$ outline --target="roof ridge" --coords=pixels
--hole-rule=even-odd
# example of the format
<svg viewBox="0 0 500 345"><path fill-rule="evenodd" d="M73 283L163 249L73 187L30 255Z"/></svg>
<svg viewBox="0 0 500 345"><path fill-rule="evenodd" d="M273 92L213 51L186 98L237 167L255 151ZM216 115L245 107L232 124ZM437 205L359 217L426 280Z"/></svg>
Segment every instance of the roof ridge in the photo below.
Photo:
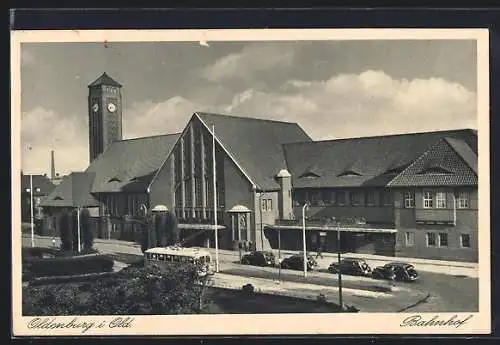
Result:
<svg viewBox="0 0 500 345"><path fill-rule="evenodd" d="M203 114L207 115L224 117L240 119L247 120L263 121L284 124L292 124L296 125L300 127L300 125L296 122L285 121L272 119L266 119L262 118L250 117L239 115L222 114L220 113L203 112L195 111L196 114L203 115Z"/></svg>
<svg viewBox="0 0 500 345"><path fill-rule="evenodd" d="M162 134L149 136L132 138L124 139L116 141L116 142L120 142L137 140L154 138L161 137L172 136L176 135L179 135L183 132L175 132L177 133Z"/></svg>
<svg viewBox="0 0 500 345"><path fill-rule="evenodd" d="M308 143L323 143L345 141L351 140L370 139L385 138L390 137L407 136L425 134L433 134L450 132L460 132L473 130L469 128L459 128L457 129L452 129L433 131L411 132L406 133L384 134L374 135L370 136L352 137L333 139L322 140L304 141L294 142L288 143L284 143L284 145L288 145Z"/></svg>

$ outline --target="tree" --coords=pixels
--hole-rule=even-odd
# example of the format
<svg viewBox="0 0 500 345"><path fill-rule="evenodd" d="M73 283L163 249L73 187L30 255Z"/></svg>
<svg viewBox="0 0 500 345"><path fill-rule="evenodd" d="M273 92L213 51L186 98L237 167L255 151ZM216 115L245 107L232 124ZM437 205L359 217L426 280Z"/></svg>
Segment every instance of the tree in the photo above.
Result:
<svg viewBox="0 0 500 345"><path fill-rule="evenodd" d="M93 242L94 238L90 222L90 213L88 209L85 208L81 210L80 215L80 220L81 228L83 239L83 247L85 251L87 251L91 250L93 246Z"/></svg>
<svg viewBox="0 0 500 345"><path fill-rule="evenodd" d="M79 240L78 231L78 211L74 209L71 213L71 219L72 239L72 245L73 251L78 251L78 244ZM80 232L80 237L81 237L81 230ZM81 238L80 238L80 242L81 242Z"/></svg>
<svg viewBox="0 0 500 345"><path fill-rule="evenodd" d="M59 219L59 224L61 244L61 250L66 251L73 251L73 233L71 227L70 214L68 210L62 210Z"/></svg>

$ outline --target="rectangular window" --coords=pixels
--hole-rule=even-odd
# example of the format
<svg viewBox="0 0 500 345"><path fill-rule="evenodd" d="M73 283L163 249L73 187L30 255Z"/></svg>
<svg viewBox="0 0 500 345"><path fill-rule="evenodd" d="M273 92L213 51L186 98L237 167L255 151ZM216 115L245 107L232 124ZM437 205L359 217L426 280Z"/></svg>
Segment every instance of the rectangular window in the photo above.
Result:
<svg viewBox="0 0 500 345"><path fill-rule="evenodd" d="M359 206L360 204L360 194L357 192L352 192L350 193L350 197L351 205L354 206Z"/></svg>
<svg viewBox="0 0 500 345"><path fill-rule="evenodd" d="M436 195L436 208L446 208L446 193L444 192L437 192Z"/></svg>
<svg viewBox="0 0 500 345"><path fill-rule="evenodd" d="M329 191L327 190L322 192L322 198L324 202L326 205L330 205L335 204L335 194L333 191Z"/></svg>
<svg viewBox="0 0 500 345"><path fill-rule="evenodd" d="M436 234L434 233L427 233L426 236L426 245L429 247L435 247L437 244L436 238Z"/></svg>
<svg viewBox="0 0 500 345"><path fill-rule="evenodd" d="M423 194L423 207L426 208L433 208L434 206L433 200L433 196L432 192L428 191L424 191Z"/></svg>
<svg viewBox="0 0 500 345"><path fill-rule="evenodd" d="M309 191L308 194L311 205L316 206L320 204L321 200L321 192L317 191Z"/></svg>
<svg viewBox="0 0 500 345"><path fill-rule="evenodd" d="M337 193L337 201L338 205L343 206L345 205L345 191L340 191L338 192Z"/></svg>
<svg viewBox="0 0 500 345"><path fill-rule="evenodd" d="M404 207L407 208L414 208L415 206L415 194L412 192L405 192L404 195Z"/></svg>
<svg viewBox="0 0 500 345"><path fill-rule="evenodd" d="M458 196L457 205L458 208L469 208L470 206L470 196L468 192L460 192Z"/></svg>
<svg viewBox="0 0 500 345"><path fill-rule="evenodd" d="M202 182L201 178L197 177L195 179L195 192L196 202L196 206L199 207L203 206L202 203Z"/></svg>
<svg viewBox="0 0 500 345"><path fill-rule="evenodd" d="M267 207L266 205L267 211L272 211L272 199L267 199Z"/></svg>
<svg viewBox="0 0 500 345"><path fill-rule="evenodd" d="M408 246L414 246L415 242L415 236L414 232L406 232L405 235L405 245Z"/></svg>
<svg viewBox="0 0 500 345"><path fill-rule="evenodd" d="M366 204L369 206L374 206L375 204L375 191L371 190L373 191L367 191L366 194Z"/></svg>
<svg viewBox="0 0 500 345"><path fill-rule="evenodd" d="M463 248L469 248L471 247L470 240L470 235L468 234L461 234L460 239L460 246Z"/></svg>
<svg viewBox="0 0 500 345"><path fill-rule="evenodd" d="M392 192L385 190L386 191L382 191L381 196L381 204L385 206L391 206L393 203L392 196Z"/></svg>
<svg viewBox="0 0 500 345"><path fill-rule="evenodd" d="M267 206L266 199L261 199L261 209L262 211L266 211L267 210Z"/></svg>
<svg viewBox="0 0 500 345"><path fill-rule="evenodd" d="M447 247L448 245L448 238L447 233L439 233L439 246L442 247Z"/></svg>

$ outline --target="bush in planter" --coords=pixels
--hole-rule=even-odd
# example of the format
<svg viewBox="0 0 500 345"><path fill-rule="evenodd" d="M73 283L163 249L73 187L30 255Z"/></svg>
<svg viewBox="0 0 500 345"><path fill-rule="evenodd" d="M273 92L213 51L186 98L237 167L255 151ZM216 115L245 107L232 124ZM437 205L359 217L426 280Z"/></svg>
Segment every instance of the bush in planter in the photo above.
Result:
<svg viewBox="0 0 500 345"><path fill-rule="evenodd" d="M111 272L113 268L114 262L112 258L106 255L92 255L90 256L81 256L59 257L51 259L44 258L42 259L37 258L26 261L29 265L30 273L38 277L57 276L76 275L92 273Z"/></svg>
<svg viewBox="0 0 500 345"><path fill-rule="evenodd" d="M60 238L61 240L61 251L73 251L73 232L71 228L71 219L70 215L67 211L63 211L59 219Z"/></svg>

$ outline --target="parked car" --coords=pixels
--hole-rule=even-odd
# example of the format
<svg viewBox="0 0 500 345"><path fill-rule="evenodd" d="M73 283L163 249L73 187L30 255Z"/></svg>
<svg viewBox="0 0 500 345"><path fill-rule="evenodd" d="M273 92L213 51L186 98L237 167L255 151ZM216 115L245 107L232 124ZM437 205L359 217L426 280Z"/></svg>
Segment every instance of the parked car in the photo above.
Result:
<svg viewBox="0 0 500 345"><path fill-rule="evenodd" d="M419 275L415 268L412 264L401 262L393 262L386 265L377 267L373 270L372 274L373 278L380 279L394 280L401 281L414 281L419 279Z"/></svg>
<svg viewBox="0 0 500 345"><path fill-rule="evenodd" d="M273 253L268 251L252 251L252 252L245 254L241 259L241 263L246 265L265 266L275 266L276 262L275 257Z"/></svg>
<svg viewBox="0 0 500 345"><path fill-rule="evenodd" d="M340 264L337 262L333 262L328 268L329 273L340 273L348 275L361 276L367 276L371 274L371 269L364 259L350 258L346 258L341 260Z"/></svg>
<svg viewBox="0 0 500 345"><path fill-rule="evenodd" d="M285 269L302 270L304 269L304 264L303 255L299 254L297 254L286 258L282 260L281 264L281 268ZM313 270L318 266L317 261L311 256L307 256L307 269L308 271Z"/></svg>

